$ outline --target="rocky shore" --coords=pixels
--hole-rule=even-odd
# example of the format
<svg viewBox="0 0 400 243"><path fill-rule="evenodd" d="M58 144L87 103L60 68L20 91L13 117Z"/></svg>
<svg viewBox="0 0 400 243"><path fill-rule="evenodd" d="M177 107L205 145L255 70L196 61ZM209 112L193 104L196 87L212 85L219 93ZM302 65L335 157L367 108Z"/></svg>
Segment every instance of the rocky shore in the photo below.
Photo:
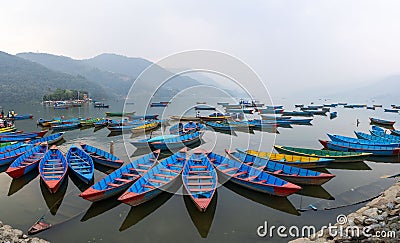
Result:
<svg viewBox="0 0 400 243"><path fill-rule="evenodd" d="M22 233L24 232L18 229L14 229L10 226L8 225L4 225L0 220L0 243L47 243L49 242L42 239L36 238L31 238L24 234Z"/></svg>
<svg viewBox="0 0 400 243"><path fill-rule="evenodd" d="M348 234L336 235L329 232L329 229L324 229L308 238L300 238L289 242L294 243L312 242L316 243L325 242L400 242L400 236L400 182L397 182L378 197L370 202L365 206L355 212L348 215L334 225L339 229L343 229L348 231ZM358 228L360 234L356 234ZM332 232L339 232L337 231L331 231Z"/></svg>

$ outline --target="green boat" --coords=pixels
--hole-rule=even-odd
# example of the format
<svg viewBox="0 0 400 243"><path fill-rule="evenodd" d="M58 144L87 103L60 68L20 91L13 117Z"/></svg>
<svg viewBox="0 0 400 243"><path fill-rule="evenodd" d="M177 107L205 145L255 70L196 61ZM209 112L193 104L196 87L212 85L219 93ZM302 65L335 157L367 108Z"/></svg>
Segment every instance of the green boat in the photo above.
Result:
<svg viewBox="0 0 400 243"><path fill-rule="evenodd" d="M112 117L112 116L116 117L129 116L133 115L136 113L134 112L105 112L106 116Z"/></svg>
<svg viewBox="0 0 400 243"><path fill-rule="evenodd" d="M94 126L94 122L95 123L101 120L105 120L105 118L91 118L93 119L82 120L81 119L80 124L82 127L89 126Z"/></svg>
<svg viewBox="0 0 400 243"><path fill-rule="evenodd" d="M3 142L5 143L0 143L0 147L3 147L15 144L16 143L18 142Z"/></svg>
<svg viewBox="0 0 400 243"><path fill-rule="evenodd" d="M334 159L333 163L334 162L354 162L363 161L369 156L373 154L369 153L349 152L334 151L328 150L322 150L314 149L302 148L283 146L274 145L274 148L280 153L288 154L293 155L307 156L321 158L325 158Z"/></svg>

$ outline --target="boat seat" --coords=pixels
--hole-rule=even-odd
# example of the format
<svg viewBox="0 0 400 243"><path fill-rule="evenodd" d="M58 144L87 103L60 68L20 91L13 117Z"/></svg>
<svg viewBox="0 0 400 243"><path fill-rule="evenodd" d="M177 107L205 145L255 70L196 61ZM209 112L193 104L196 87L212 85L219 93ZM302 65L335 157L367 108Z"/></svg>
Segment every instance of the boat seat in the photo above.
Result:
<svg viewBox="0 0 400 243"><path fill-rule="evenodd" d="M190 186L212 186L213 184L213 182L188 182L187 185Z"/></svg>
<svg viewBox="0 0 400 243"><path fill-rule="evenodd" d="M140 167L151 167L151 165L143 164L136 164Z"/></svg>
<svg viewBox="0 0 400 243"><path fill-rule="evenodd" d="M134 177L139 177L139 175L135 174L126 173L122 173L123 176Z"/></svg>
<svg viewBox="0 0 400 243"><path fill-rule="evenodd" d="M183 166L175 164L167 164L168 167L175 167L182 168Z"/></svg>
<svg viewBox="0 0 400 243"><path fill-rule="evenodd" d="M148 179L149 182L152 182L162 184L164 184L169 181L158 180L156 179Z"/></svg>
<svg viewBox="0 0 400 243"><path fill-rule="evenodd" d="M27 158L29 159L25 159L25 161L34 162L40 159L38 158Z"/></svg>
<svg viewBox="0 0 400 243"><path fill-rule="evenodd" d="M116 181L124 182L124 183L133 181L131 180L126 179L118 178L113 179Z"/></svg>
<svg viewBox="0 0 400 243"><path fill-rule="evenodd" d="M252 176L245 178L246 181L250 181L258 177L258 175L254 175L256 176Z"/></svg>
<svg viewBox="0 0 400 243"><path fill-rule="evenodd" d="M151 189L155 189L155 187L150 185L145 184L144 186L143 184L143 187Z"/></svg>
<svg viewBox="0 0 400 243"><path fill-rule="evenodd" d="M58 179L62 177L61 175L57 175L53 176L43 176L47 179L56 178L58 178Z"/></svg>
<svg viewBox="0 0 400 243"><path fill-rule="evenodd" d="M209 168L206 166L189 166L190 169L201 168Z"/></svg>
<svg viewBox="0 0 400 243"><path fill-rule="evenodd" d="M141 169L130 168L131 171L143 172L147 172L149 170Z"/></svg>
<svg viewBox="0 0 400 243"><path fill-rule="evenodd" d="M284 171L282 170L276 170L278 171L274 171L273 174L280 174Z"/></svg>
<svg viewBox="0 0 400 243"><path fill-rule="evenodd" d="M210 173L211 171L206 170L204 171L191 171L187 172L191 174L192 172L193 174L200 173Z"/></svg>
<svg viewBox="0 0 400 243"><path fill-rule="evenodd" d="M232 167L233 168L229 168L221 171L224 173L226 173L231 171L235 171L236 169L236 171L240 168Z"/></svg>
<svg viewBox="0 0 400 243"><path fill-rule="evenodd" d="M187 180L192 179L211 179L214 177L210 176L189 176L185 178L189 179Z"/></svg>
<svg viewBox="0 0 400 243"><path fill-rule="evenodd" d="M180 171L170 169L164 168L159 169L162 171L163 171L175 173L180 173Z"/></svg>
<svg viewBox="0 0 400 243"><path fill-rule="evenodd" d="M185 158L179 157L176 159L179 161L185 160Z"/></svg>
<svg viewBox="0 0 400 243"><path fill-rule="evenodd" d="M50 172L42 172L42 174L62 174L65 172L63 171L54 171Z"/></svg>
<svg viewBox="0 0 400 243"><path fill-rule="evenodd" d="M229 165L227 164L221 164L216 167L220 168L218 167L225 167Z"/></svg>
<svg viewBox="0 0 400 243"><path fill-rule="evenodd" d="M58 159L48 159L47 162L59 162L62 160Z"/></svg>
<svg viewBox="0 0 400 243"><path fill-rule="evenodd" d="M188 190L191 190L189 191L196 192L204 192L211 191L215 188L192 188Z"/></svg>
<svg viewBox="0 0 400 243"><path fill-rule="evenodd" d="M109 183L106 185L113 187L117 187L121 186L121 184Z"/></svg>
<svg viewBox="0 0 400 243"><path fill-rule="evenodd" d="M61 170L59 169L63 170L64 167L53 167L51 168L43 168L43 170Z"/></svg>
<svg viewBox="0 0 400 243"><path fill-rule="evenodd" d="M162 177L169 178L174 178L174 176L162 174L154 174L154 176Z"/></svg>
<svg viewBox="0 0 400 243"><path fill-rule="evenodd" d="M22 162L19 164L26 165L31 165L33 163L31 162Z"/></svg>
<svg viewBox="0 0 400 243"><path fill-rule="evenodd" d="M236 177L242 175L248 174L248 172L246 171L241 171L243 172L239 172L231 176Z"/></svg>

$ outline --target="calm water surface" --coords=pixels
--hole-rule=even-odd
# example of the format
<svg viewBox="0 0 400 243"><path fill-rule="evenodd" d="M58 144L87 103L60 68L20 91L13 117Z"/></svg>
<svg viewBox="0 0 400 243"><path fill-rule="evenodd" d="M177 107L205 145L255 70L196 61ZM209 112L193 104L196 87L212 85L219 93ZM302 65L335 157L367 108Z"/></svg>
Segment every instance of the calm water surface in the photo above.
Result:
<svg viewBox="0 0 400 243"><path fill-rule="evenodd" d="M71 176L56 195L50 195L36 172L14 181L4 172L0 173L0 220L26 231L42 215L56 226L37 235L54 242L186 242L190 240L194 242L206 241L217 242L261 242L269 239L257 237L256 228L267 220L269 225L278 225L292 226L313 225L318 227L335 221L337 215L342 213L346 214L363 206L363 204L330 210L321 209L354 203L374 196L392 184L393 180L381 179L381 176L394 174L399 171L399 164L387 159L372 159L376 160L355 164L335 164L325 170L337 176L321 187L308 186L298 193L287 198L279 198L249 191L229 183L218 188L218 193L211 206L205 214L200 214L186 196L164 193L154 200L137 207L131 207L120 203L114 199L92 204L78 197L79 192L87 188ZM315 116L311 126L293 126L293 128L278 128L279 134L255 131L253 134L238 132L233 136L209 131L204 135L201 147L222 154L224 149L237 147L270 150L273 144L305 147L322 148L317 139L327 139L326 132L352 136L354 130L367 132L369 128L368 116L374 116L399 121L399 114L384 113L382 109L374 110L337 108L338 117L332 120L323 116ZM136 151L134 147L128 144L126 153L123 136L108 136L110 132L106 129L95 131L91 129L67 131L65 135L65 142L59 147L66 152L71 144L77 144L81 141L108 151L110 141L115 141L115 154L126 162L136 158L146 152ZM4 107L6 110L12 108L18 113L33 113L35 120L17 121L17 128L26 131L40 130L36 126L36 119L40 117L48 119L56 116L75 117L103 117L106 110L96 109L91 106L60 111L38 105L29 104ZM180 102L173 102L164 112L159 108L148 112L168 115L185 113L185 108L178 106ZM106 168L98 168L95 173L95 182L111 172ZM300 212L299 208L308 209L308 204L313 204L321 210ZM124 106L122 102L112 103L111 111L116 111ZM294 102L282 101L288 110L294 110ZM168 132L167 126L152 135ZM273 242L284 242L288 240L275 237ZM178 183L173 190L182 191ZM356 124L357 118L361 122L357 128ZM136 110L134 105L126 108ZM208 104L216 104L215 100ZM192 110L187 114L195 114ZM128 142L130 137L124 136Z"/></svg>

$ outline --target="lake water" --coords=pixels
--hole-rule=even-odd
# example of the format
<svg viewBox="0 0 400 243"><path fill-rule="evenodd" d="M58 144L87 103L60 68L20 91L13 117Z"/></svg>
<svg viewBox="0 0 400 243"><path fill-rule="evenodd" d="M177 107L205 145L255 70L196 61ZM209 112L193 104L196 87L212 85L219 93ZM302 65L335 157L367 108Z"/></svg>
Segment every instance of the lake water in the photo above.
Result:
<svg viewBox="0 0 400 243"><path fill-rule="evenodd" d="M93 204L77 196L86 187L70 177L56 195L49 194L36 172L14 181L4 172L0 173L0 220L26 232L43 214L47 221L55 225L37 236L54 242L185 242L189 240L193 242L261 242L269 239L257 236L256 229L267 220L269 226L313 225L318 228L336 220L336 216L342 213L346 214L363 206L364 204L329 210L322 209L355 203L374 196L395 182L381 176L399 173L399 164L390 158L375 159L363 163L349 164L333 164L325 170L337 176L322 186L308 186L298 193L285 198L280 198L249 191L229 183L218 188L217 196L206 213L199 213L188 197L181 195L180 184L176 185L177 194L164 193L154 200L137 207L130 207L113 199ZM327 139L326 133L331 133L352 136L354 130L368 132L370 126L368 117L372 116L399 121L399 114L384 113L380 107L375 110L337 108L338 118L331 120L325 116L315 116L311 126L293 126L293 128L278 128L279 134L256 131L252 134L237 131L235 136L209 131L205 133L201 147L224 155L224 149L245 148L271 150L273 144L315 148L322 148L317 139ZM135 151L134 147L123 142L132 140L128 135L108 136L109 132L106 128L96 131L91 129L69 131L64 135L65 141L60 147L64 152L71 145L82 141L108 151L111 140L115 143L115 154L127 162L138 157L144 151ZM35 116L34 120L17 121L16 125L20 130L29 131L39 130L35 121L40 117L47 119L58 116L73 117L103 117L105 111L116 111L123 108L123 102L112 102L110 110L96 109L91 106L66 110L56 110L32 104L3 106L5 110L14 109L18 114L31 113ZM182 102L174 101L167 109L155 108L147 112L162 114L164 118L170 115L181 114L186 111L185 107L179 106ZM98 168L95 173L95 182L110 172L107 168ZM279 100L289 110L294 110L295 101ZM309 209L308 204L314 204L319 210L300 212L296 209ZM168 127L164 127L153 134L168 133ZM273 242L285 242L289 240L275 237ZM136 104L130 104L126 109L137 110ZM210 104L215 105L217 100L205 100ZM358 118L360 122L358 128L355 122ZM187 114L195 114L192 110Z"/></svg>

